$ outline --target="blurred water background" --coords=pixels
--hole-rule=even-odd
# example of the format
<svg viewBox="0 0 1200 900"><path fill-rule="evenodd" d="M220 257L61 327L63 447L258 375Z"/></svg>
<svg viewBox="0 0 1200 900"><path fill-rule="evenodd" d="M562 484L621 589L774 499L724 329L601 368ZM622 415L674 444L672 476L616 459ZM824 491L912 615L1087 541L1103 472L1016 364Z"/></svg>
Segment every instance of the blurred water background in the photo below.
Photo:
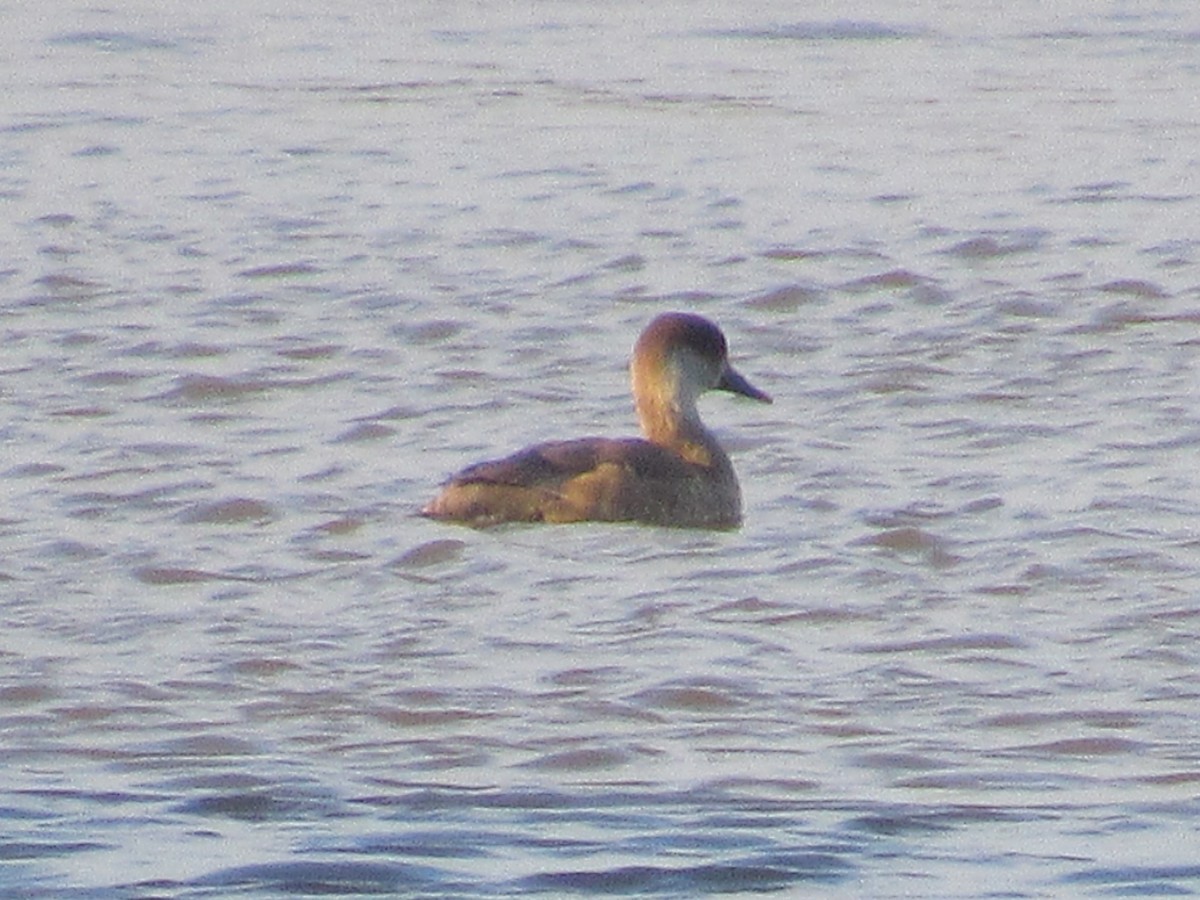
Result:
<svg viewBox="0 0 1200 900"><path fill-rule="evenodd" d="M263 2L72 4L3 4L4 91L0 106L0 887L6 897L697 895L748 891L882 897L1196 894L1200 816L1200 7L1191 2L674 2ZM732 534L597 525L470 532L413 515L450 471L542 439L635 432L624 365L638 330L665 309L693 309L725 327L738 368L776 398L771 408L714 395L702 409L735 456L747 524Z"/></svg>

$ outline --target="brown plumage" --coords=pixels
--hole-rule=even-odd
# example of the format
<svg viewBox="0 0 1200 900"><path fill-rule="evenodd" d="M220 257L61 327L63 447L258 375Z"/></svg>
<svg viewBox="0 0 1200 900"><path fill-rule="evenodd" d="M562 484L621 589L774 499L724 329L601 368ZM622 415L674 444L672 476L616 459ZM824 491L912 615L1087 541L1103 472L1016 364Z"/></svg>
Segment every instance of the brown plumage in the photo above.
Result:
<svg viewBox="0 0 1200 900"><path fill-rule="evenodd" d="M770 403L770 398L743 378L728 364L726 340L716 325L698 315L668 312L655 318L641 334L634 349L630 372L636 408L645 439L588 438L539 444L502 459L475 464L456 474L421 512L426 516L480 526L511 522L633 521L675 527L734 528L742 522L740 492L730 459L700 420L695 401L705 390L725 390Z"/></svg>

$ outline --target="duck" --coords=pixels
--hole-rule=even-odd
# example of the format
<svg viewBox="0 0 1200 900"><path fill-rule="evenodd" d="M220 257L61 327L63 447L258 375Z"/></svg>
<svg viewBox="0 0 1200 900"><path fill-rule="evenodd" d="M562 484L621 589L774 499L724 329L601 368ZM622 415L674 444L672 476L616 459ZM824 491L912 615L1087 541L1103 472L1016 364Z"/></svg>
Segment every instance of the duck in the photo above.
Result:
<svg viewBox="0 0 1200 900"><path fill-rule="evenodd" d="M654 317L637 338L630 363L631 387L643 438L588 437L536 444L506 457L473 464L452 476L420 513L425 517L482 528L508 523L630 522L657 526L730 530L742 523L741 491L731 460L714 435L704 426L697 408L698 397L710 390L730 392L767 404L773 400L734 369L729 361L727 340L717 324L695 313L669 312Z"/></svg>

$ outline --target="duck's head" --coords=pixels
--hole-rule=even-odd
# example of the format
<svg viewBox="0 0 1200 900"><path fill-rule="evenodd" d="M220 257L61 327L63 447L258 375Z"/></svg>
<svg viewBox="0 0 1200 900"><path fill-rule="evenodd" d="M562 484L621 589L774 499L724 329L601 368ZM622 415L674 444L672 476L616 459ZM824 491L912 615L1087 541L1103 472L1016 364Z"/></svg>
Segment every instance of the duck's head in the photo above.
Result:
<svg viewBox="0 0 1200 900"><path fill-rule="evenodd" d="M652 399L686 410L692 408L697 397L707 390L723 390L768 403L772 402L769 395L755 387L732 367L728 359L727 342L721 330L712 322L696 314L673 312L659 315L645 328L635 344L631 366L634 393L639 402Z"/></svg>

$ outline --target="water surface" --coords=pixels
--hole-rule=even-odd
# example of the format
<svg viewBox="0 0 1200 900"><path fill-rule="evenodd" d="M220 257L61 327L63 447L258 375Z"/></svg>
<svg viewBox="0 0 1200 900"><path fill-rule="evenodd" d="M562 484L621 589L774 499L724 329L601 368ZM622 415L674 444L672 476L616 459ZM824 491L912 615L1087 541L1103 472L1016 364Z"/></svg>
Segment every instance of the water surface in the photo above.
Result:
<svg viewBox="0 0 1200 900"><path fill-rule="evenodd" d="M1123 11L1087 3L960 5L596 4L121 5L11 17L2 39L11 72L0 114L0 338L0 755L0 886L16 897L667 895L776 892L878 897L1196 893L1200 770L1200 483L1197 479L1200 297L1197 12L1166 0ZM600 525L467 531L413 515L450 471L541 439L634 432L624 364L639 329L665 309L694 309L724 325L739 369L776 398L770 408L715 395L702 411L732 451L745 491L746 526L730 534Z"/></svg>

